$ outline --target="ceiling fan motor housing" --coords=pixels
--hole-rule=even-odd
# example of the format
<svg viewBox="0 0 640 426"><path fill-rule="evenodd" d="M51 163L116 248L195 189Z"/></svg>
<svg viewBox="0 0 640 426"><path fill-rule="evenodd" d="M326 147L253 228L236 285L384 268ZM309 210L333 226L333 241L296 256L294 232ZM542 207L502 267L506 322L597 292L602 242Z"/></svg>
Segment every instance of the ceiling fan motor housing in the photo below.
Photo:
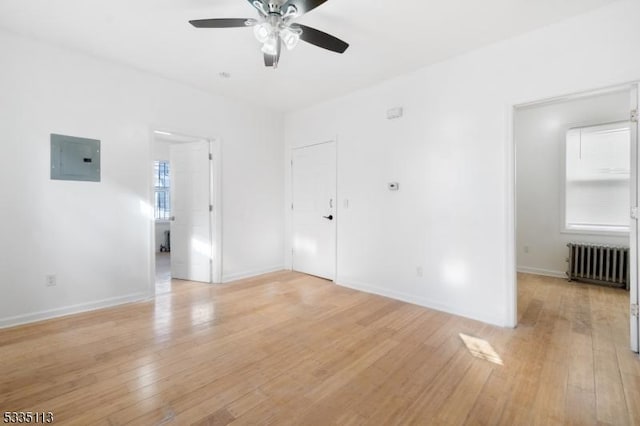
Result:
<svg viewBox="0 0 640 426"><path fill-rule="evenodd" d="M281 6L282 5L277 2L271 1L268 4L269 13L280 13Z"/></svg>

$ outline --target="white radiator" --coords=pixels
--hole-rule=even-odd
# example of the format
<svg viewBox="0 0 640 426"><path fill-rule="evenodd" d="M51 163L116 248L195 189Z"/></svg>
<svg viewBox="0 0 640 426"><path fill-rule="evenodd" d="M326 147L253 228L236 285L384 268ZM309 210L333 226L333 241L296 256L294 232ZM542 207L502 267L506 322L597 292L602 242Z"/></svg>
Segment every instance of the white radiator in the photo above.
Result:
<svg viewBox="0 0 640 426"><path fill-rule="evenodd" d="M610 246L576 243L569 243L568 269L567 274L569 281L575 280L621 288L629 289L629 249L626 247Z"/></svg>

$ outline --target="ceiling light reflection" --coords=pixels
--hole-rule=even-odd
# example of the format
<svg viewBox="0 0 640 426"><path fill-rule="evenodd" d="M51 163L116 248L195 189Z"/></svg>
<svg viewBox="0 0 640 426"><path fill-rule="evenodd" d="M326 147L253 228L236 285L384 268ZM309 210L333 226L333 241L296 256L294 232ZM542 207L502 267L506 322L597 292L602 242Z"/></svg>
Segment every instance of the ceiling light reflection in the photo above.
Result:
<svg viewBox="0 0 640 426"><path fill-rule="evenodd" d="M190 312L191 316L191 325L195 326L212 321L214 318L214 308L213 303L202 303L204 304L199 304L192 307Z"/></svg>

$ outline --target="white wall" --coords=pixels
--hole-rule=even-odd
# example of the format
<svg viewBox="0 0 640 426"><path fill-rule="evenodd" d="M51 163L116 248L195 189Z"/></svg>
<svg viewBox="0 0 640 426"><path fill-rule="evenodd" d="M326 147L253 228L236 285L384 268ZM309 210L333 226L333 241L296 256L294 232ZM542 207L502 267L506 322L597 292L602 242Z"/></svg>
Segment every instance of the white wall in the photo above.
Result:
<svg viewBox="0 0 640 426"><path fill-rule="evenodd" d="M634 54L640 34L640 1L621 1L609 7L503 42L470 53L335 100L286 115L286 156L292 147L338 137L338 182L340 205L349 198L349 208L338 211L338 283L403 299L496 324L513 325L513 284L515 260L509 247L513 242L513 189L509 161L512 143L510 132L512 105L614 84L640 78L640 55ZM385 117L386 109L404 105L406 117L388 122ZM389 192L385 186L388 181L399 181L401 191ZM290 214L288 210L286 240L290 244ZM416 266L424 267L423 277L417 277ZM285 250L289 266L291 261L289 245ZM286 182L285 195L290 196L290 182Z"/></svg>
<svg viewBox="0 0 640 426"><path fill-rule="evenodd" d="M0 88L1 179L0 240L4 249L0 261L0 326L141 298L149 295L152 221L148 203L151 193L151 128L162 128L185 134L221 138L223 159L223 268L226 279L283 267L283 134L281 114L210 95L146 73L0 32ZM53 181L49 179L49 133L56 133L100 139L102 143L102 182L94 183ZM45 288L45 274L57 274L58 286Z"/></svg>
<svg viewBox="0 0 640 426"><path fill-rule="evenodd" d="M529 107L517 110L514 121L514 133L516 145L517 253L517 263L519 271L564 277L567 267L565 260L568 254L567 243L571 241L629 246L629 237L573 234L561 233L563 221L562 212L564 177L564 154L566 133L569 128L628 120L630 107L630 91L623 91L602 95Z"/></svg>
<svg viewBox="0 0 640 426"><path fill-rule="evenodd" d="M170 161L170 148L171 142L169 141L163 140L157 137L155 137L153 144L153 154L154 160L159 161Z"/></svg>

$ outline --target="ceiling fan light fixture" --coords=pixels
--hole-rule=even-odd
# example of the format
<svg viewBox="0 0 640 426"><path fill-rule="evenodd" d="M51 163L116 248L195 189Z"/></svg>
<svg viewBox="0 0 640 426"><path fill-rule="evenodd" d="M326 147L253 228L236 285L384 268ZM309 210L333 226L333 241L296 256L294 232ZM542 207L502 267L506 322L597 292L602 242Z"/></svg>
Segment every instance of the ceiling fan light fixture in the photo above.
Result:
<svg viewBox="0 0 640 426"><path fill-rule="evenodd" d="M261 43L265 43L270 37L272 33L272 28L270 24L265 22L258 25L254 26L254 35L257 40Z"/></svg>
<svg viewBox="0 0 640 426"><path fill-rule="evenodd" d="M298 12L297 8L293 5L289 5L285 13L282 17L283 21L284 20L292 19L298 17Z"/></svg>
<svg viewBox="0 0 640 426"><path fill-rule="evenodd" d="M261 50L266 54L275 56L276 54L277 56L278 46L278 42L277 37L274 35L270 37L265 41Z"/></svg>
<svg viewBox="0 0 640 426"><path fill-rule="evenodd" d="M326 0L247 0L259 14L258 19L248 18L217 18L190 20L189 23L196 28L228 28L253 27L254 36L261 45L265 67L277 68L282 51L282 44L288 50L293 50L301 40L312 45L341 54L347 50L349 44L332 35L311 27L297 23L296 19L328 1Z"/></svg>
<svg viewBox="0 0 640 426"><path fill-rule="evenodd" d="M302 32L295 31L289 28L285 28L280 31L280 36L285 45L288 50L294 49L298 43L300 39L300 33Z"/></svg>
<svg viewBox="0 0 640 426"><path fill-rule="evenodd" d="M264 3L261 2L263 1L255 0L254 0L252 4L257 9L265 16L269 16L267 15L269 14L265 7Z"/></svg>

